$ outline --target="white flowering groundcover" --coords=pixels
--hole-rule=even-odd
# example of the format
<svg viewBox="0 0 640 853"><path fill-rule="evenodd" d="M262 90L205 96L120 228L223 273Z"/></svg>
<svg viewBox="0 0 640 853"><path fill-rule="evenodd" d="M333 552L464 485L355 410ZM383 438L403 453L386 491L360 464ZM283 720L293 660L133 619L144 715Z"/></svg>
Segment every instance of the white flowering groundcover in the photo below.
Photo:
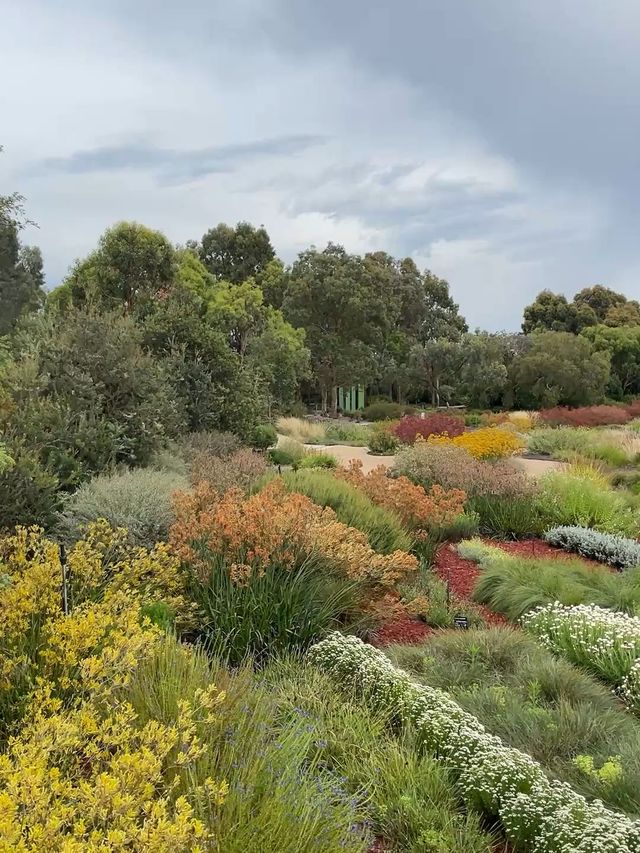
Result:
<svg viewBox="0 0 640 853"><path fill-rule="evenodd" d="M568 606L557 602L534 609L521 619L524 629L533 634L549 650L563 655L573 663L586 668L615 687L634 710L640 713L640 619L593 605L582 605Z"/></svg>
<svg viewBox="0 0 640 853"><path fill-rule="evenodd" d="M547 530L543 535L545 540L550 544L581 555L621 569L625 569L640 565L640 543L626 537L618 535L603 533L589 528L577 526L559 526Z"/></svg>
<svg viewBox="0 0 640 853"><path fill-rule="evenodd" d="M640 853L640 823L607 808L599 801L589 802L565 783L549 780L541 767L531 756L505 745L499 738L488 733L478 719L466 712L444 692L414 682L407 673L395 667L381 652L358 639L335 632L308 652L311 661L335 678L336 683L354 687L372 709L390 711L400 722L412 725L424 747L454 771L467 805L499 818L507 836L520 849L534 853Z"/></svg>

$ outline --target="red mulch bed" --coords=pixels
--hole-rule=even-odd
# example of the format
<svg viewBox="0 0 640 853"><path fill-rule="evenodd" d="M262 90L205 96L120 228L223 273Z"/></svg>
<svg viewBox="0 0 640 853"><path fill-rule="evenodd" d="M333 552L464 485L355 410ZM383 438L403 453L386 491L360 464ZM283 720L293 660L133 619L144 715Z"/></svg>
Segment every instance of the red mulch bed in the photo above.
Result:
<svg viewBox="0 0 640 853"><path fill-rule="evenodd" d="M417 618L406 615L389 621L382 625L370 638L372 645L380 647L392 644L420 644L430 634L434 633L434 629Z"/></svg>
<svg viewBox="0 0 640 853"><path fill-rule="evenodd" d="M462 558L458 553L454 545L444 544L438 549L433 569L439 577L450 585L451 595L462 602L469 601L476 581L480 573L479 568L475 562ZM474 607L478 610L489 625L509 625L508 620L501 614L495 613L485 606L474 603Z"/></svg>
<svg viewBox="0 0 640 853"><path fill-rule="evenodd" d="M465 602L471 601L473 589L480 572L478 565L473 561L462 558L458 553L455 545L446 543L440 546L436 554L433 570L444 581L449 583L452 600L464 607ZM419 644L435 630L417 618L407 615L390 620L379 628L371 638L372 645L383 646L394 643ZM485 540L488 544L499 547L511 554L532 558L581 559L576 555L554 547L539 539L530 539L515 541ZM474 609L480 613L488 625L503 626L511 624L504 616L474 602ZM601 570L603 565L594 561L583 559L586 565Z"/></svg>

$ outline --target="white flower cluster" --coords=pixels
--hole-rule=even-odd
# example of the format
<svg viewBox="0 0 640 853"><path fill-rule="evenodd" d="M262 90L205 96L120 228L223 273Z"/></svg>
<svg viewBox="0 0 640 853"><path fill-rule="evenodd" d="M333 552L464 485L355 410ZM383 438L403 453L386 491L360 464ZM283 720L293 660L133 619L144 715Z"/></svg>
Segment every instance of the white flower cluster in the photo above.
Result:
<svg viewBox="0 0 640 853"><path fill-rule="evenodd" d="M640 670L636 677L630 676L640 657L640 619L593 605L564 605L557 602L534 609L521 619L524 628L536 636L545 647L554 652L561 654L574 663L590 670L617 688L624 683L624 689L620 692L630 704L640 703Z"/></svg>
<svg viewBox="0 0 640 853"><path fill-rule="evenodd" d="M467 805L499 817L509 839L519 847L537 853L640 853L640 824L606 808L600 801L589 802L565 783L548 780L540 765L528 755L505 745L499 738L488 733L477 719L463 710L445 692L413 682L407 673L397 668L380 652L356 638L335 633L309 650L311 660L334 677L338 682L355 688L374 709L391 711L401 723L412 724L425 748L440 759L455 773Z"/></svg>
<svg viewBox="0 0 640 853"><path fill-rule="evenodd" d="M640 657L633 665L629 673L624 680L620 691L621 695L635 713L640 714Z"/></svg>
<svg viewBox="0 0 640 853"><path fill-rule="evenodd" d="M640 565L640 544L634 540L618 535L603 533L589 528L578 526L558 526L548 530L542 535L550 544L595 560L623 569Z"/></svg>

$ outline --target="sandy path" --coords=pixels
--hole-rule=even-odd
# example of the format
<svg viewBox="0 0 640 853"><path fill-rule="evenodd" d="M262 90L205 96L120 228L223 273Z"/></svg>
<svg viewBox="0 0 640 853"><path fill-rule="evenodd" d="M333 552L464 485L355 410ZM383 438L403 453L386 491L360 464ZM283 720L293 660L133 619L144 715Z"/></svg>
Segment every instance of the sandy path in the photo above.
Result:
<svg viewBox="0 0 640 853"><path fill-rule="evenodd" d="M366 473L381 465L392 467L395 458L391 455L378 456L369 454L367 448L344 445L304 445L308 450L323 450L335 456L344 467L350 460L357 459L362 462L363 470ZM522 469L529 475L536 478L550 471L563 468L563 463L553 460L541 460L518 457L514 457L512 461L514 465Z"/></svg>
<svg viewBox="0 0 640 853"><path fill-rule="evenodd" d="M514 465L522 469L529 475L535 478L539 477L550 471L563 469L564 463L554 460L544 460L519 457L514 457L512 461Z"/></svg>
<svg viewBox="0 0 640 853"><path fill-rule="evenodd" d="M362 461L363 472L367 473L379 466L392 467L395 456L389 455L370 455L366 447L356 447L345 445L304 445L308 450L322 450L336 457L342 465L346 467L351 460L356 459Z"/></svg>

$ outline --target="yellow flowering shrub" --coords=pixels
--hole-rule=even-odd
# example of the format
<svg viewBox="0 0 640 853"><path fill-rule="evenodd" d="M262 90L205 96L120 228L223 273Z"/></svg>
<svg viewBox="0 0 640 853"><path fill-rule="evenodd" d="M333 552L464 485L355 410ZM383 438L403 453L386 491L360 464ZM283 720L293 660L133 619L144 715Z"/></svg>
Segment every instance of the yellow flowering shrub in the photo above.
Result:
<svg viewBox="0 0 640 853"><path fill-rule="evenodd" d="M477 459L496 459L509 457L525 448L524 442L513 432L497 427L487 427L466 432L453 438L445 436L430 436L427 442L431 445L454 445L464 449Z"/></svg>
<svg viewBox="0 0 640 853"><path fill-rule="evenodd" d="M210 802L223 803L228 785L207 778L202 786L191 786L188 796L177 793L182 779L187 779L206 749L196 734L196 723L212 721L212 711L224 696L213 687L196 697L194 704L181 703L180 714L174 725L152 720L140 726L130 705L124 703L104 715L88 700L68 710L60 700L45 698L20 733L10 741L6 754L0 755L0 853L41 853L46 850L64 853L96 853L106 851L137 851L141 853L184 853L208 849L209 832L197 815L200 806Z"/></svg>

